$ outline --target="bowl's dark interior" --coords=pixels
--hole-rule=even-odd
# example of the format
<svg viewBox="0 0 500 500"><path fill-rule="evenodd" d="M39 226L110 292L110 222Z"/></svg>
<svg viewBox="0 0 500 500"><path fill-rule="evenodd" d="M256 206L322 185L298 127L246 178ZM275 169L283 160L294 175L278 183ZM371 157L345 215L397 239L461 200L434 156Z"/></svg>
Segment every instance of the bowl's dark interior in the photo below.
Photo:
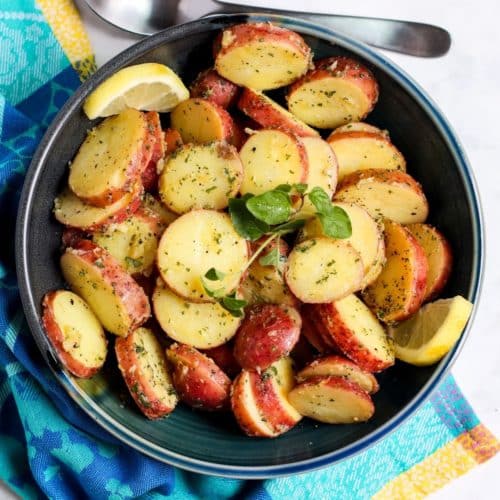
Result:
<svg viewBox="0 0 500 500"><path fill-rule="evenodd" d="M169 418L156 422L148 422L130 403L113 359L109 359L104 372L92 380L79 382L80 386L111 417L142 438L181 455L216 463L251 466L290 463L322 455L354 442L386 423L416 396L435 371L435 367L416 368L400 363L379 376L381 391L375 396L376 412L374 418L367 424L340 426L322 426L306 420L282 437L274 440L259 440L245 437L229 415L195 412L181 405ZM428 197L431 209L430 222L442 230L452 244L455 257L454 271L444 295L460 294L469 295L471 277L475 271L473 222L463 179L445 142L430 118L404 89L380 69L370 65L380 85L380 99L367 121L390 131L392 140L406 156L409 173L421 182ZM80 105L75 105L66 116L59 116L60 126L54 129L45 153L37 167L42 173L37 177L28 216L27 251L24 257L33 300L39 310L44 292L64 286L58 264L62 228L51 215L53 201L65 179L68 161L73 157L91 125L82 112ZM122 58L106 68L108 75L120 66L149 61L156 61L168 64L188 82L211 62L211 42L217 30L226 23L235 21L222 19L217 21L206 21L195 28L178 31L173 35L161 34L147 41L141 54L130 59ZM338 46L306 36L317 57L349 53ZM80 102L93 85L89 85L79 92ZM34 328L35 336L42 336L41 328ZM99 74L100 81L107 75Z"/></svg>

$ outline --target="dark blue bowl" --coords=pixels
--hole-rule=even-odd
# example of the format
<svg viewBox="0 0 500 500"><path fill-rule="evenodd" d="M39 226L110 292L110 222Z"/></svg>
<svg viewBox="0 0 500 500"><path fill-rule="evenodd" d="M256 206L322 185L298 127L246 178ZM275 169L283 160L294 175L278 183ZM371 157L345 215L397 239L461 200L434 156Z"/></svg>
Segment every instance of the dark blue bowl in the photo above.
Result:
<svg viewBox="0 0 500 500"><path fill-rule="evenodd" d="M107 430L126 443L158 459L192 471L242 478L264 478L307 471L337 462L366 448L390 432L411 415L443 379L462 346L470 324L453 350L437 365L420 369L400 362L379 376L381 390L375 396L376 414L369 423L339 426L319 425L307 420L276 440L246 438L229 415L195 412L181 405L168 419L155 422L146 420L130 401L113 359L109 359L102 373L88 381L76 380L60 367L42 330L40 320L42 298L45 292L64 285L58 265L61 228L51 214L54 199L64 181L68 162L74 155L91 125L82 112L82 102L98 84L122 67L138 63L156 61L169 65L188 82L211 61L211 42L217 31L229 25L250 20L269 20L301 33L318 57L345 54L358 58L372 69L380 85L380 99L367 121L390 131L392 140L406 156L409 173L421 182L430 202L431 211L430 222L440 228L449 239L455 255L454 269L443 296L461 294L475 303L478 299L483 263L483 234L481 214L475 183L464 153L450 126L431 100L408 76L383 56L360 43L305 21L277 16L235 14L210 17L172 28L144 40L117 56L81 86L59 113L40 144L28 173L21 201L16 238L19 285L26 315L35 340L56 377L79 406Z"/></svg>

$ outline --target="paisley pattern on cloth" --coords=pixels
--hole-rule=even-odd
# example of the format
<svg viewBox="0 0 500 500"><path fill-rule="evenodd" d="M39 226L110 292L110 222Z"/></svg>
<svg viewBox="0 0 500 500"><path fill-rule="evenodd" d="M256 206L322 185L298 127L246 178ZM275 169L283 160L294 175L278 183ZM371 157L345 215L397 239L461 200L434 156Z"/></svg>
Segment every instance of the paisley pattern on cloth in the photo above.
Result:
<svg viewBox="0 0 500 500"><path fill-rule="evenodd" d="M14 250L14 228L18 202L26 169L41 137L60 107L95 67L90 45L73 4L68 0L1 0L0 5L0 210L4 237L0 246L0 479L22 498L92 498L117 500L137 497L151 499L231 498L266 499L314 498L319 499L363 499L373 497L381 499L421 498L491 457L500 450L499 442L478 420L450 376L423 407L395 432L365 452L332 467L301 475L266 481L243 481L203 476L178 470L149 458L121 443L101 429L74 404L46 367L26 325L20 303L15 273Z"/></svg>

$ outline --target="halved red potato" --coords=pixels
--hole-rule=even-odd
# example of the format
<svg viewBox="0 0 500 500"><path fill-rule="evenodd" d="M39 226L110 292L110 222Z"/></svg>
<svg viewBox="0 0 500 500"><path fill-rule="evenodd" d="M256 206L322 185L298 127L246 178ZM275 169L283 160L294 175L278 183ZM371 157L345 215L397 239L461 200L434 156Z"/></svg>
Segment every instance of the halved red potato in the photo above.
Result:
<svg viewBox="0 0 500 500"><path fill-rule="evenodd" d="M422 247L408 229L394 222L385 220L385 233L386 262L379 277L363 291L363 299L374 312L378 318L388 324L405 319L418 310L422 303L425 296L427 281L428 265L425 253Z"/></svg>
<svg viewBox="0 0 500 500"><path fill-rule="evenodd" d="M281 184L306 183L308 175L308 159L304 144L292 134L281 130L271 129L263 129L254 132L247 140L240 151L240 157L243 163L244 173L240 190L242 194L251 193L257 195L272 189Z"/></svg>
<svg viewBox="0 0 500 500"><path fill-rule="evenodd" d="M111 254L130 275L142 274L149 276L152 272L155 261L159 239L165 228L156 214L142 205L132 216L120 223L109 226L92 234L92 241Z"/></svg>
<svg viewBox="0 0 500 500"><path fill-rule="evenodd" d="M242 368L257 371L264 370L282 357L288 355L298 341L301 326L297 321L297 316L291 314L279 305L266 304L253 307L245 317L235 337L234 348L234 356Z"/></svg>
<svg viewBox="0 0 500 500"><path fill-rule="evenodd" d="M142 327L133 331L125 338L118 338L115 342L115 349L118 365L131 395L141 411L148 419L157 419L165 416L172 412L177 405L178 397L169 372L164 351L159 342L151 330Z"/></svg>
<svg viewBox="0 0 500 500"><path fill-rule="evenodd" d="M265 90L277 88L290 84L307 71L311 64L311 50L300 35L290 30L267 23L247 23L229 27L223 31L215 61L215 68L218 73L235 84L259 90Z"/></svg>
<svg viewBox="0 0 500 500"><path fill-rule="evenodd" d="M446 284L452 269L453 257L450 245L442 233L432 226L428 224L411 224L406 227L417 240L421 246L427 259L428 267L426 286L425 292L423 300L425 302L437 297Z"/></svg>
<svg viewBox="0 0 500 500"><path fill-rule="evenodd" d="M83 239L89 239L90 235L89 233L80 229L71 227L64 227L61 237L62 249L73 246L77 242Z"/></svg>
<svg viewBox="0 0 500 500"><path fill-rule="evenodd" d="M81 378L89 378L99 371L105 361L107 353L107 341L102 327L97 318L85 301L72 292L65 290L58 290L45 294L43 301L43 313L42 320L46 334L64 366L74 375Z"/></svg>
<svg viewBox="0 0 500 500"><path fill-rule="evenodd" d="M176 219L178 218L178 215L169 210L154 196L149 193L145 193L142 201L142 205L157 216L162 224L166 227Z"/></svg>
<svg viewBox="0 0 500 500"><path fill-rule="evenodd" d="M231 409L239 426L248 436L261 437L274 437L274 431L272 427L262 415L253 392L251 378L249 370L242 370L232 383L230 394Z"/></svg>
<svg viewBox="0 0 500 500"><path fill-rule="evenodd" d="M65 188L54 200L54 217L61 223L67 226L83 230L90 231L115 223L119 223L126 219L136 211L141 203L141 196L143 189L142 184L136 184L131 191L112 204L105 207L98 207L85 203L72 192L69 188Z"/></svg>
<svg viewBox="0 0 500 500"><path fill-rule="evenodd" d="M162 279L158 278L152 298L153 309L156 319L165 333L175 341L197 348L206 349L224 344L234 336L242 320L233 316L217 303L199 303L191 302L177 295L166 286Z"/></svg>
<svg viewBox="0 0 500 500"><path fill-rule="evenodd" d="M163 159L166 150L164 138L164 133L161 127L159 112L151 111L144 114L147 126L147 134L143 151L143 164L145 165L142 170L141 180L145 189L149 191L156 190L158 177L158 162Z"/></svg>
<svg viewBox="0 0 500 500"><path fill-rule="evenodd" d="M64 252L60 259L62 274L72 290L83 298L88 304L106 330L118 336L126 336L132 331L144 323L150 317L150 308L148 299L143 290L134 280L108 252L88 240L82 240Z"/></svg>
<svg viewBox="0 0 500 500"><path fill-rule="evenodd" d="M304 304L301 309L302 323L301 335L306 338L310 345L311 345L320 353L330 352L330 346L326 343L317 326L317 322L315 318L316 313L312 310L309 309L310 305Z"/></svg>
<svg viewBox="0 0 500 500"><path fill-rule="evenodd" d="M231 144L235 144L235 126L232 117L226 110L214 103L208 100L199 98L190 98L177 105L171 113L171 127L177 130L180 134L184 143L196 143L200 144L207 143L214 141L225 141Z"/></svg>
<svg viewBox="0 0 500 500"><path fill-rule="evenodd" d="M300 137L319 137L318 132L299 120L291 113L283 107L260 91L248 88L244 88L238 103L238 108L260 125L262 128L278 129L286 131Z"/></svg>
<svg viewBox="0 0 500 500"><path fill-rule="evenodd" d="M159 180L159 191L162 202L172 211L178 213L185 213L191 210L201 208L219 210L226 208L230 197L234 197L238 193L243 177L243 166L237 151L234 147L222 141L216 141L206 144L196 144L190 143L179 147L174 154L170 155L167 159Z"/></svg>
<svg viewBox="0 0 500 500"><path fill-rule="evenodd" d="M286 281L293 294L301 301L307 303L321 303L339 299L360 289L364 274L363 263L359 253L351 244L341 240L336 240L326 237L316 237L304 241L296 245L288 257L287 268L285 274Z"/></svg>
<svg viewBox="0 0 500 500"><path fill-rule="evenodd" d="M258 373L254 371L249 371L250 382L252 389L256 405L262 417L273 430L273 436L277 436L286 432L296 425L303 418L288 401L287 397L294 384L294 377L291 358L285 357L274 363L262 373Z"/></svg>
<svg viewBox="0 0 500 500"><path fill-rule="evenodd" d="M332 376L318 376L307 379L296 386L289 392L289 402L302 415L321 422L331 424L349 424L367 421L373 416L375 409L370 395L357 384L342 377Z"/></svg>
<svg viewBox="0 0 500 500"><path fill-rule="evenodd" d="M333 136L334 134L338 134L348 132L366 132L377 133L381 135L388 135L387 130L382 130L377 127L372 125L365 122L352 122L347 124L339 126L332 131L329 138Z"/></svg>
<svg viewBox="0 0 500 500"><path fill-rule="evenodd" d="M232 378L238 374L241 370L241 368L236 360L234 356L232 343L227 343L202 351L205 355L212 359L222 370L225 374Z"/></svg>
<svg viewBox="0 0 500 500"><path fill-rule="evenodd" d="M356 171L371 169L381 169L406 171L406 162L402 154L392 143L388 135L377 132L358 131L340 132L335 131L327 139L337 158L339 167L339 180Z"/></svg>
<svg viewBox="0 0 500 500"><path fill-rule="evenodd" d="M225 109L226 109L236 102L239 91L239 87L233 83L219 75L212 67L208 69L200 72L196 78L190 86L190 95L194 98L202 98L210 101Z"/></svg>
<svg viewBox="0 0 500 500"><path fill-rule="evenodd" d="M240 292L249 305L253 305L261 303L282 304L293 306L297 305L297 300L291 292L285 282L283 274L289 247L283 239L279 239L279 243L275 240L264 249L259 258L250 265L241 284ZM278 266L272 265L262 265L259 261L269 255L277 245L279 245L279 252L280 256ZM259 241L252 245L253 249L259 245Z"/></svg>
<svg viewBox="0 0 500 500"><path fill-rule="evenodd" d="M335 154L326 141L319 137L305 137L301 139L304 145L308 159L308 174L306 183L309 190L315 187L321 187L328 195L331 199L336 188L338 172L338 164ZM316 209L307 196L304 199L303 205L300 211L300 215L315 215Z"/></svg>
<svg viewBox="0 0 500 500"><path fill-rule="evenodd" d="M163 131L164 132L165 154L166 155L170 154L183 144L182 138L179 132L172 128L168 128Z"/></svg>
<svg viewBox="0 0 500 500"><path fill-rule="evenodd" d="M90 131L71 164L68 182L70 189L82 200L95 206L102 207L112 204L124 196L136 184L142 173L143 165L143 149L147 135L146 119L143 113L133 109L127 109L118 115L107 118Z"/></svg>
<svg viewBox="0 0 500 500"><path fill-rule="evenodd" d="M180 344L172 344L167 350L167 357L173 368L172 377L174 386L181 400L193 408L211 411L227 408L229 402L229 397L231 385L231 381L223 371L211 359L192 347Z"/></svg>
<svg viewBox="0 0 500 500"><path fill-rule="evenodd" d="M203 278L210 269L214 268L225 275L221 280L213 282L213 290L222 290L229 294L237 288L241 278L242 272L248 262L248 250L247 241L238 234L233 226L229 215L211 210L194 210L183 215L170 224L163 234L158 247L157 263L160 274L166 283L175 293L189 300L199 302L216 302L204 288ZM204 281L209 286L211 281Z"/></svg>
<svg viewBox="0 0 500 500"><path fill-rule="evenodd" d="M394 347L385 330L371 311L356 295L352 294L342 299L326 304L320 304L313 306L317 315L318 319L327 335L331 336L332 340L342 353L356 363L363 369L370 372L379 372L394 364Z"/></svg>
<svg viewBox="0 0 500 500"><path fill-rule="evenodd" d="M424 222L428 215L429 209L427 200L420 184L409 175L397 170L369 169L362 171L355 172L343 178L338 187L334 197L335 201L357 204L366 209L371 216L376 219L385 218L403 224Z"/></svg>
<svg viewBox="0 0 500 500"><path fill-rule="evenodd" d="M370 216L366 210L357 205L345 203L337 203L334 205L343 209L347 214L351 222L352 233L350 237L342 240L349 243L359 252L364 268L364 276L360 287L364 288L376 278L381 271L385 260L385 249L383 231L382 225L378 223ZM321 223L317 217L308 220L304 226L300 231L298 237L298 241L303 241L312 238L324 236Z"/></svg>
<svg viewBox="0 0 500 500"><path fill-rule="evenodd" d="M317 376L339 376L355 383L368 393L372 394L378 391L379 387L377 380L373 374L360 368L357 364L342 356L336 355L330 355L315 360L302 369L296 376L296 381L300 383L309 378Z"/></svg>
<svg viewBox="0 0 500 500"><path fill-rule="evenodd" d="M378 98L378 84L370 70L354 59L340 56L335 56L315 62L315 68L311 70L303 77L291 85L287 95L287 101L289 110L300 119L310 125L320 128L334 128L346 123L360 121L372 110Z"/></svg>

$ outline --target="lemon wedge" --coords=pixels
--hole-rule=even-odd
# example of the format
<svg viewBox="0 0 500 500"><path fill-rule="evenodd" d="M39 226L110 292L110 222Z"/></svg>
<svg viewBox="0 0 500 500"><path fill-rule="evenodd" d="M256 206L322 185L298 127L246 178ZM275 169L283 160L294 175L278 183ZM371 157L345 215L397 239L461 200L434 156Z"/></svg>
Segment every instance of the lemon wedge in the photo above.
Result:
<svg viewBox="0 0 500 500"><path fill-rule="evenodd" d="M413 365L422 366L430 365L441 359L454 345L458 340L472 312L473 304L461 296L456 296L449 299L440 299L425 305L415 314L407 320L389 328L389 333L394 340L396 358Z"/></svg>
<svg viewBox="0 0 500 500"><path fill-rule="evenodd" d="M169 112L182 101L189 99L189 92L177 74L167 66L157 63L146 63L132 66L121 69L98 86L85 101L83 108L89 119L94 119L98 117L105 117L117 114L129 108L147 111Z"/></svg>

